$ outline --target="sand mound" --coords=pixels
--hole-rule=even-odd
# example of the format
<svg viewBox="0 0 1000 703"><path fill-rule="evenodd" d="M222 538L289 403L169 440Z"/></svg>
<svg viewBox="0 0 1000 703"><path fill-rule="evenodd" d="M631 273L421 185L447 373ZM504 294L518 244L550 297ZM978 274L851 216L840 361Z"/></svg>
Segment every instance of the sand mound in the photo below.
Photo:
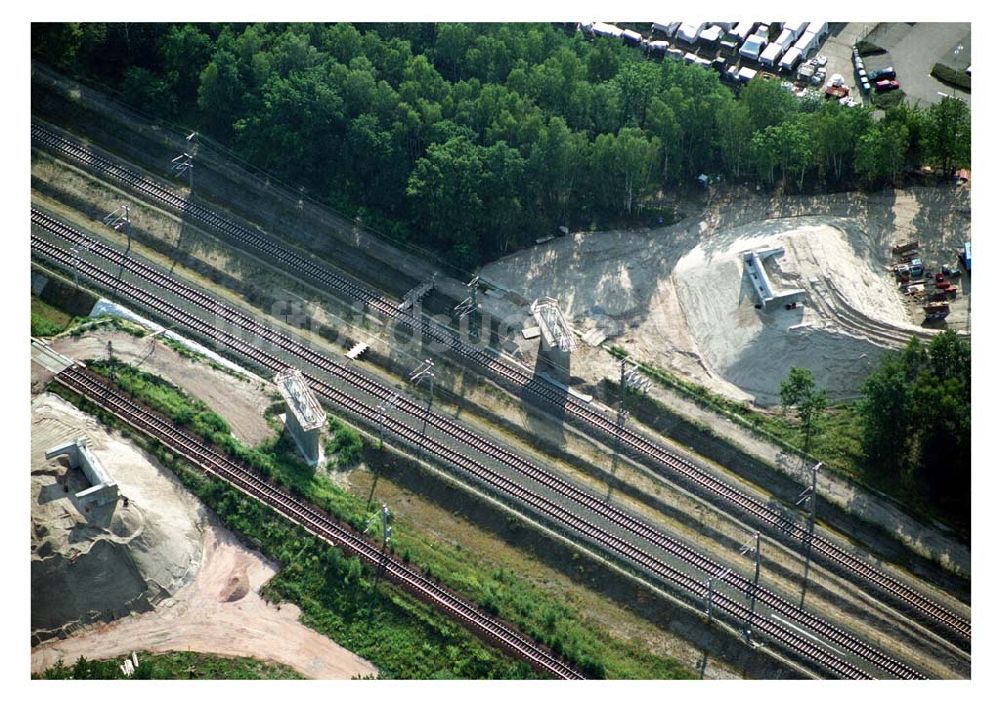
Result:
<svg viewBox="0 0 1000 703"><path fill-rule="evenodd" d="M186 493L173 476L129 443L110 435L91 418L56 396L45 394L32 399L32 504L31 621L34 642L72 631L80 625L122 617L132 612L142 612L190 582L199 567L202 549L203 510L195 499ZM69 469L65 458L45 460L46 449L79 436L87 437L89 446L119 485L120 492L130 498L128 509L121 503L97 507L80 504L74 495L88 485L81 471Z"/></svg>
<svg viewBox="0 0 1000 703"><path fill-rule="evenodd" d="M232 574L220 593L220 602L235 602L245 597L249 591L249 581L245 565L242 568Z"/></svg>
<svg viewBox="0 0 1000 703"><path fill-rule="evenodd" d="M484 267L482 275L498 291L488 300L491 314L503 316L525 311L520 301L545 296L555 297L579 334L596 328L606 335L609 343L622 346L637 358L678 373L723 394L768 405L776 402L780 383L794 365L812 370L819 384L835 399L857 396L859 386L886 349L903 346L911 334L927 336L929 332L913 325L903 300L885 269L888 248L879 229L863 218L828 215L798 215L724 225L692 220L670 227L638 232L583 232L517 253ZM802 289L805 308L756 310L753 290L743 271L740 251L776 246L785 247L784 256L766 261L767 272L778 289ZM605 375L604 363L579 352L570 360L572 376ZM528 342L521 351L530 359L535 350Z"/></svg>
<svg viewBox="0 0 1000 703"><path fill-rule="evenodd" d="M865 241L843 221L808 217L761 222L722 234L727 245L718 247L702 242L679 260L672 276L687 325L704 360L716 373L765 404L776 403L780 384L792 366L811 369L819 385L836 398L853 395L890 343L878 327L911 328L905 307L885 274L857 243ZM785 255L767 260L765 266L775 286L782 289L803 288L805 307L787 311L780 305L764 310L755 309L756 297L741 264L740 251L767 247L784 247Z"/></svg>

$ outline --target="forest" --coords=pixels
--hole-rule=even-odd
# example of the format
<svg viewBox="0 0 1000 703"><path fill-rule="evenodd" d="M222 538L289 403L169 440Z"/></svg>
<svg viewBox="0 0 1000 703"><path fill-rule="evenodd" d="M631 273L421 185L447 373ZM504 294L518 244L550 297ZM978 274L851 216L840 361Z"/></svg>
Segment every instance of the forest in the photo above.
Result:
<svg viewBox="0 0 1000 703"><path fill-rule="evenodd" d="M967 528L970 515L972 494L971 459L972 399L971 344L948 330L922 345L915 337L903 350L887 353L862 388L863 397L860 403L863 433L863 448L873 470L905 485L915 486L926 493L938 508Z"/></svg>
<svg viewBox="0 0 1000 703"><path fill-rule="evenodd" d="M782 89L778 81L755 80L735 92L711 70L668 60L660 62L614 39L588 39L568 24L246 24L36 23L32 25L32 57L64 72L107 88L132 107L163 122L196 130L252 163L391 238L433 250L467 270L555 233L562 224L573 228L648 223L662 214L657 196L690 189L699 174L786 192L824 192L898 184L915 168L928 165L946 177L970 161L970 116L965 102L948 98L925 110L903 104L878 114L865 107L848 108L817 95L801 100Z"/></svg>

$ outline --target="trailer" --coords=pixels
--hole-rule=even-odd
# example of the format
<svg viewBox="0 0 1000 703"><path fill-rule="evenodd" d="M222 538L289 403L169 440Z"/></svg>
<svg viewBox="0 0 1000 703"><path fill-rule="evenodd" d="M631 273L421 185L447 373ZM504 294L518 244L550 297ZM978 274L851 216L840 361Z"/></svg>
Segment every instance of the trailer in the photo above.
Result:
<svg viewBox="0 0 1000 703"><path fill-rule="evenodd" d="M702 31L699 35L699 40L707 44L712 45L718 43L723 33L722 29L716 25L712 25Z"/></svg>
<svg viewBox="0 0 1000 703"><path fill-rule="evenodd" d="M590 32L596 37L604 37L621 38L624 32L625 31L616 26L602 22L594 22L590 27Z"/></svg>
<svg viewBox="0 0 1000 703"><path fill-rule="evenodd" d="M750 35L753 29L753 22L739 22L732 26L726 33L724 39L741 45Z"/></svg>
<svg viewBox="0 0 1000 703"><path fill-rule="evenodd" d="M925 314L925 320L943 320L950 314L950 307L948 303L943 301L929 303L923 307Z"/></svg>
<svg viewBox="0 0 1000 703"><path fill-rule="evenodd" d="M783 52L783 48L777 42L769 43L760 54L758 60L761 65L773 68L778 62Z"/></svg>
<svg viewBox="0 0 1000 703"><path fill-rule="evenodd" d="M638 45L642 43L643 38L641 34L633 30L625 29L622 33L622 37L625 43L632 45Z"/></svg>
<svg viewBox="0 0 1000 703"><path fill-rule="evenodd" d="M849 95L849 90L846 86L840 85L831 85L824 87L824 92L827 97L832 97L838 99L838 100Z"/></svg>
<svg viewBox="0 0 1000 703"><path fill-rule="evenodd" d="M667 41L659 40L648 42L647 48L649 52L662 56L666 54L669 48L669 44Z"/></svg>
<svg viewBox="0 0 1000 703"><path fill-rule="evenodd" d="M894 257L901 258L906 257L908 261L912 256L907 257L907 255L912 253L919 249L919 241L913 240L903 244L892 247L891 252Z"/></svg>
<svg viewBox="0 0 1000 703"><path fill-rule="evenodd" d="M699 24L693 24L685 23L681 24L677 31L676 38L692 46L696 42L701 32L708 26L707 22L703 22Z"/></svg>
<svg viewBox="0 0 1000 703"><path fill-rule="evenodd" d="M766 45L766 40L755 35L748 38L740 48L739 53L742 57L755 61L757 61Z"/></svg>
<svg viewBox="0 0 1000 703"><path fill-rule="evenodd" d="M802 59L802 52L797 48L792 46L783 56L779 64L779 69L790 72L794 70L796 66Z"/></svg>
<svg viewBox="0 0 1000 703"><path fill-rule="evenodd" d="M971 242L966 242L960 255L961 261L966 270L971 274Z"/></svg>
<svg viewBox="0 0 1000 703"><path fill-rule="evenodd" d="M807 56L812 51L819 46L819 40L816 35L812 32L807 31L798 39L794 45L794 47L799 49L803 57Z"/></svg>
<svg viewBox="0 0 1000 703"><path fill-rule="evenodd" d="M781 46L782 52L788 49L796 40L793 32L788 29L783 29L773 43Z"/></svg>
<svg viewBox="0 0 1000 703"><path fill-rule="evenodd" d="M653 22L651 28L652 31L661 33L669 39L673 39L678 29L681 25L681 22Z"/></svg>
<svg viewBox="0 0 1000 703"><path fill-rule="evenodd" d="M813 33L817 38L817 42L823 40L828 35L829 31L827 22L811 22L805 31L808 33Z"/></svg>
<svg viewBox="0 0 1000 703"><path fill-rule="evenodd" d="M805 32L811 22L806 21L804 22L786 24L786 28L791 30L794 37L793 41L797 41Z"/></svg>

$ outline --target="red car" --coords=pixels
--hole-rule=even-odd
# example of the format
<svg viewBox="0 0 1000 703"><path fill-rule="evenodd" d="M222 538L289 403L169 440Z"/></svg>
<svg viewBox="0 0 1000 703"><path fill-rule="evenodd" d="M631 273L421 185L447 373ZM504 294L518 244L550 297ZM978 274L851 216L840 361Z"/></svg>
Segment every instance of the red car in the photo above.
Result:
<svg viewBox="0 0 1000 703"><path fill-rule="evenodd" d="M876 92L886 92L900 88L900 83L896 80L879 80L874 85Z"/></svg>

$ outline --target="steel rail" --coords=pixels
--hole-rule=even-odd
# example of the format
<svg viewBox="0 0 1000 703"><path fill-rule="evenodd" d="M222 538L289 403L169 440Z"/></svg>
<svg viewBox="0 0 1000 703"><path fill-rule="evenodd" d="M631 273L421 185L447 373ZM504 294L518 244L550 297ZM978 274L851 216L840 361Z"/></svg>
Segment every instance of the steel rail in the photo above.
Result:
<svg viewBox="0 0 1000 703"><path fill-rule="evenodd" d="M394 419L381 417L385 427L408 439L418 448L431 449L436 455L487 483L500 492L512 496L571 527L601 544L610 545L613 552L644 566L651 557L589 523L583 522L561 507L551 507L551 501L531 493L517 484L433 439L422 435L417 440L412 437L414 430ZM79 261L78 265L81 274L107 287L116 286L125 294L152 310L178 321L198 333L228 346L232 351L273 372L286 367L285 362L247 341L221 330L147 291L120 280L87 261ZM314 389L327 400L361 418L370 424L376 421L377 411L360 403L350 396L307 374L307 380ZM42 255L68 265L71 257L67 252L32 235L32 246ZM889 667L882 661L881 666L894 675L911 678L898 662L889 659ZM655 564L663 566L655 573L668 579L675 579L676 570L656 560ZM836 634L836 629L827 628L827 634ZM842 642L850 649L856 649L850 642ZM854 652L863 658L865 652Z"/></svg>
<svg viewBox="0 0 1000 703"><path fill-rule="evenodd" d="M237 224L203 206L191 202L152 180L33 122L32 139L48 148L67 155L154 200L215 228L243 245L269 256L331 289L367 304L386 317L420 331L449 350L475 363L497 378L561 408L577 421L606 435L616 438L639 455L651 460L706 493L725 500L769 529L799 542L811 539L808 530L788 520L777 511L634 430L622 427L604 414L573 397L546 380L528 374L497 356L465 343L453 332L422 317L415 318L400 312L394 302L375 291L348 279L276 242L267 236ZM912 588L823 537L812 535L812 551L836 566L882 590L931 620L947 627L967 640L971 638L971 623Z"/></svg>
<svg viewBox="0 0 1000 703"><path fill-rule="evenodd" d="M138 403L102 379L79 367L71 367L53 377L56 382L81 395L142 433L159 441L180 456L229 483L246 494L266 504L281 515L328 543L358 557L377 569L382 569L388 577L422 600L456 618L472 630L529 662L536 669L563 679L583 679L582 675L511 626L487 614L361 537L312 504L273 485L250 468L237 462L206 444L203 439L177 426L166 417Z"/></svg>
<svg viewBox="0 0 1000 703"><path fill-rule="evenodd" d="M750 619L760 631L788 645L802 656L825 667L835 674L845 678L858 679L870 678L865 672L760 614L753 614ZM105 379L99 379L78 368L71 367L56 377L61 384L86 396L93 402L119 416L130 416L134 423L137 403L109 385ZM202 460L211 453L201 439L177 427L169 420L163 417L151 434L162 441L166 440L172 446L181 445L181 450ZM649 570L665 570L671 573L680 586L700 599L705 587L701 582L676 570L641 550L629 545L622 545L632 551L635 559L641 561ZM272 486L249 470L243 470L244 477L255 478L260 491L281 495L296 506L295 512L299 517L308 516L312 518L305 526L315 531L317 517L324 515L311 505L311 510L305 509L301 501ZM723 594L717 594L712 605L742 622L748 614L747 608ZM615 538L588 522L563 511L564 517L575 520L579 530L590 532L595 539L606 539L613 542ZM390 419L398 433L414 442L427 441L426 437L403 423ZM381 554L374 546L355 537L354 541L363 543L362 555L369 563L378 564L382 558ZM211 470L227 480L232 476L232 460L214 462ZM459 454L453 452L452 459L471 465L476 463ZM398 564L399 569L412 574L412 569ZM550 510L559 511L560 507L548 502ZM336 524L326 517L324 527ZM424 583L437 586L423 576ZM283 506L275 506L284 514ZM183 442L177 441L178 436L184 438ZM514 483L513 490L520 489ZM441 444L440 449L449 450ZM356 405L365 405L355 400Z"/></svg>
<svg viewBox="0 0 1000 703"><path fill-rule="evenodd" d="M708 558L683 543L669 537L624 511L525 460L516 454L471 431L447 417L431 413L405 396L398 396L396 406L461 442L489 456L679 558L710 576L725 572L722 581L749 595L754 591L757 600L899 678L924 678L920 673L869 645L857 637L808 612L769 590L753 586L752 581ZM90 253L119 266L208 312L339 378L381 400L397 395L397 391L327 357L285 334L262 324L254 318L172 278L139 260L123 258L122 253L40 212L32 211L34 223L73 244L87 244Z"/></svg>

